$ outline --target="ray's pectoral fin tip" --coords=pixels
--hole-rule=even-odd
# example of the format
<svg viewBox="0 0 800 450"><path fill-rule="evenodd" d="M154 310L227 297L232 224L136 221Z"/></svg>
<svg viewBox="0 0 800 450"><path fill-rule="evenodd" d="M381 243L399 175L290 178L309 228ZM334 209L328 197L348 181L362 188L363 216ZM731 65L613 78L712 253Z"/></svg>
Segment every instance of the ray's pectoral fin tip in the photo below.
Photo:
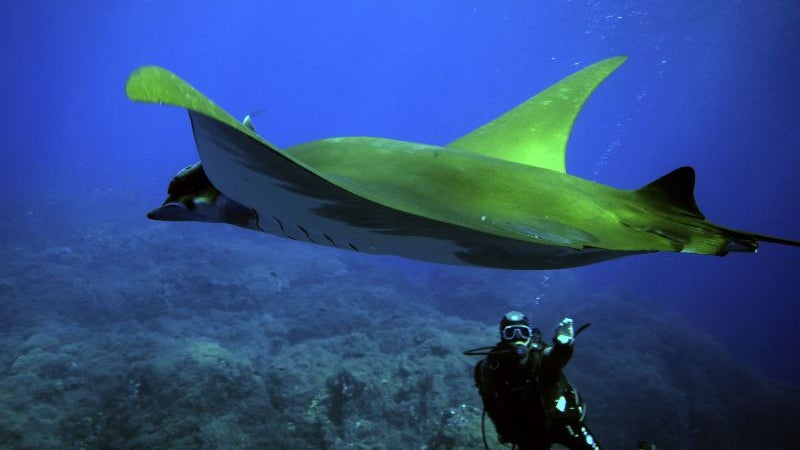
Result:
<svg viewBox="0 0 800 450"><path fill-rule="evenodd" d="M706 220L694 200L694 169L682 167L635 191L620 190L566 174L564 163L567 139L578 114L594 90L625 61L626 57L615 57L598 62L571 75L481 127L442 147L380 138L342 137L310 142L280 150L256 133L250 114L240 122L180 78L165 69L149 66L134 71L125 88L132 100L178 106L188 110L201 162L185 168L170 183L166 202L147 216L157 220L223 222L300 241L377 254L387 254L440 263L516 269L553 269L579 266L641 253L669 250L721 256L731 251L755 252L760 241L800 247L799 241L725 228Z"/></svg>

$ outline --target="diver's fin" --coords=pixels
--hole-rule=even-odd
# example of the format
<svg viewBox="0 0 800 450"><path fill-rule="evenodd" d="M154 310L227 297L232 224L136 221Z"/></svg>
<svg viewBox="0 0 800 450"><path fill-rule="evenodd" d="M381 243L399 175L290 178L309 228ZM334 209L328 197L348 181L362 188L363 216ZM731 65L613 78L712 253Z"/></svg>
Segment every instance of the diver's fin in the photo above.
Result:
<svg viewBox="0 0 800 450"><path fill-rule="evenodd" d="M582 107L590 95L598 86L604 80L627 59L624 55L604 60L587 67L555 84L490 122L452 142L448 146L497 158L566 173L565 158L566 145L574 122Z"/></svg>
<svg viewBox="0 0 800 450"><path fill-rule="evenodd" d="M695 172L693 168L688 166L683 166L661 177L641 188L637 190L637 194L657 203L666 204L674 208L678 208L684 212L701 219L705 219L705 217L700 211L696 203L694 196Z"/></svg>

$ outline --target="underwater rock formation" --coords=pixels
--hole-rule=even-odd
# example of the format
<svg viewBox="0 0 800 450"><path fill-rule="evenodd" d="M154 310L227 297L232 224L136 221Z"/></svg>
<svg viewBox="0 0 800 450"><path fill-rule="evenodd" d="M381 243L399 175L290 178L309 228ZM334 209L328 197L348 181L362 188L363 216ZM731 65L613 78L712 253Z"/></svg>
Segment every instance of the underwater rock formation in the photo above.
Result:
<svg viewBox="0 0 800 450"><path fill-rule="evenodd" d="M203 246L190 244L165 252L160 236L130 231L117 239L81 240L54 236L58 248L69 247L72 252L5 246L0 281L4 327L0 331L0 448L38 449L163 448L330 448L393 448L472 449L481 447L480 402L471 377L475 359L461 355L463 350L495 343L497 319L509 306L527 310L547 336L563 314L594 325L580 337L567 374L589 404L589 423L607 448L629 448L639 439L650 439L664 448L779 448L792 439L793 425L800 416L797 387L772 383L659 305L621 291L576 295L580 288L571 277L558 275L546 287L528 274L488 273L465 270L412 273L394 261L341 256L328 251L249 237L233 231L220 240L218 230ZM489 439L494 442L493 428L487 424ZM199 228L191 242L201 242ZM132 265L116 264L134 258Z"/></svg>

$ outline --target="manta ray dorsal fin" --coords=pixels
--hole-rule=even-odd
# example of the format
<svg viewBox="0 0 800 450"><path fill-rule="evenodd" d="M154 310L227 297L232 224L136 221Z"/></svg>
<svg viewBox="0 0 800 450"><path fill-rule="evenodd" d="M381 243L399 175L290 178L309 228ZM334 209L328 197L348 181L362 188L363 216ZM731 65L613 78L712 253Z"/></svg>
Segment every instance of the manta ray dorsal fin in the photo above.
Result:
<svg viewBox="0 0 800 450"><path fill-rule="evenodd" d="M575 120L582 107L590 95L598 86L604 80L628 58L619 56L601 61L583 69L564 79L490 122L449 144L448 146L497 158L565 173L565 152L568 139Z"/></svg>
<svg viewBox="0 0 800 450"><path fill-rule="evenodd" d="M698 208L694 196L695 172L692 167L686 166L677 169L661 177L641 188L637 190L637 194L647 199L652 202L668 205L673 208L677 208L698 218L705 219L705 217Z"/></svg>
<svg viewBox="0 0 800 450"><path fill-rule="evenodd" d="M273 149L277 149L277 147L265 140L252 129L236 119L184 80L168 70L157 66L145 66L136 70L130 75L126 84L126 94L131 100L148 103L167 104L191 110L205 115L224 123L261 142Z"/></svg>

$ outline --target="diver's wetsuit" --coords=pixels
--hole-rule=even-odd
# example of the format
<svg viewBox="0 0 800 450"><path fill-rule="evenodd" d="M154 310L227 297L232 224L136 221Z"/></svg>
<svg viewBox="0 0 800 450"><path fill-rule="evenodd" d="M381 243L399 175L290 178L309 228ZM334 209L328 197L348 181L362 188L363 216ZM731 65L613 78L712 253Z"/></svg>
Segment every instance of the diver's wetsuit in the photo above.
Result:
<svg viewBox="0 0 800 450"><path fill-rule="evenodd" d="M575 389L570 386L562 372L572 355L573 345L555 342L552 347L544 348L543 343L533 343L528 349L528 360L524 366L519 363L521 359L515 353L513 344L499 342L485 359L481 360L475 367L475 380L480 392L485 409L495 426L497 432L503 442L515 444L515 448L522 450L532 450L549 449L551 444L559 443L573 450L596 450L600 448L584 421L585 405Z"/></svg>

